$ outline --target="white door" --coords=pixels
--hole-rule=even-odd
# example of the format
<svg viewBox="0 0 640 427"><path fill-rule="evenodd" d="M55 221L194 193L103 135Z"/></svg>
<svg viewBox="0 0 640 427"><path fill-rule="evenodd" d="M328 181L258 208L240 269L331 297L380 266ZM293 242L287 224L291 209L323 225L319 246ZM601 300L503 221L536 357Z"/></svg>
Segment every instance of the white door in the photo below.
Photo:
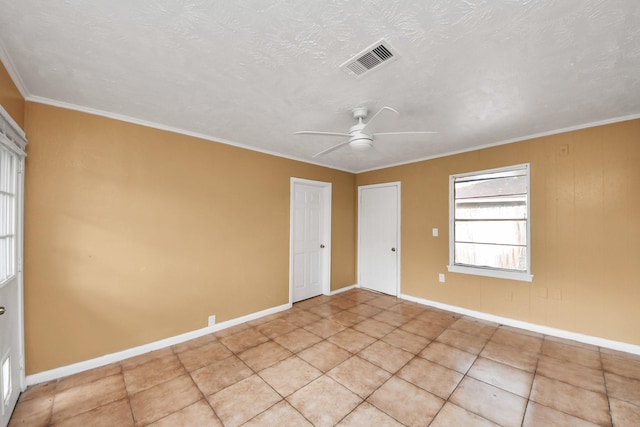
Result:
<svg viewBox="0 0 640 427"><path fill-rule="evenodd" d="M316 296L323 293L328 294L330 283L330 238L331 184L328 183L291 178L291 254L290 267L291 294L290 301L295 302Z"/></svg>
<svg viewBox="0 0 640 427"><path fill-rule="evenodd" d="M400 182L359 187L358 223L359 240L358 245L358 262L359 286L391 295L397 296L399 292L399 242Z"/></svg>
<svg viewBox="0 0 640 427"><path fill-rule="evenodd" d="M21 219L22 169L23 161L21 157L12 152L8 151L4 145L0 144L0 399L0 426L6 426L14 408L23 385L22 304L22 273L19 268L21 253Z"/></svg>

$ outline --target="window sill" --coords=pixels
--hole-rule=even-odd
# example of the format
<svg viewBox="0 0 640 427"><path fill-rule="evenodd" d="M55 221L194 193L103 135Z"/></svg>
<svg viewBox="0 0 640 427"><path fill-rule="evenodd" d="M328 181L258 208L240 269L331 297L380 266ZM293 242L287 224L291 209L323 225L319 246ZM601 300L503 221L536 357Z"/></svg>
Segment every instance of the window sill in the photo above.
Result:
<svg viewBox="0 0 640 427"><path fill-rule="evenodd" d="M533 281L533 275L529 273L499 270L493 269L468 267L453 265L448 265L447 268L449 272L459 273L506 279L529 282Z"/></svg>

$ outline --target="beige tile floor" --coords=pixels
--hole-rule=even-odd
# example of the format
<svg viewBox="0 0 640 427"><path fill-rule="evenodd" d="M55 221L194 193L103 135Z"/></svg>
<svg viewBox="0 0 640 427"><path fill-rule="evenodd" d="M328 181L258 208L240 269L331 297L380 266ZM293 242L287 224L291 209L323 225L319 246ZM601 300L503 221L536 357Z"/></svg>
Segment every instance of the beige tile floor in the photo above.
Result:
<svg viewBox="0 0 640 427"><path fill-rule="evenodd" d="M168 348L52 382L31 387L22 395L9 425L48 426L322 426L640 426L640 356L632 355L489 323L362 290L352 290L332 297L322 296L297 303L289 310Z"/></svg>

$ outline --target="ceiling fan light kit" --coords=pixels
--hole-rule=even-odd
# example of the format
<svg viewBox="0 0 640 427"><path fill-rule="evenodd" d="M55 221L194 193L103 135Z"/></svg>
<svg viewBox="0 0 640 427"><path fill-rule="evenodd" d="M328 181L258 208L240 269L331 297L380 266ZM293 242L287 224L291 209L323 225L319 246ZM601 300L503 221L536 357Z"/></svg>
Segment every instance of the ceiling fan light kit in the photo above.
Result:
<svg viewBox="0 0 640 427"><path fill-rule="evenodd" d="M349 142L350 147L354 150L357 151L363 151L367 150L371 148L373 144L372 140L364 138L365 139L357 139Z"/></svg>
<svg viewBox="0 0 640 427"><path fill-rule="evenodd" d="M400 114L395 109L385 106L379 110L366 122L364 122L368 115L368 109L365 107L357 107L352 110L352 114L357 123L350 128L348 133L320 131L301 131L295 132L295 134L308 135L333 136L348 137L348 139L336 145L330 147L313 155L312 158L327 154L344 146L349 145L352 150L357 151L365 151L373 147L373 142L376 135L411 137L415 139L416 135L432 134L437 132L375 132L374 123L378 122L380 117L387 116L397 117Z"/></svg>

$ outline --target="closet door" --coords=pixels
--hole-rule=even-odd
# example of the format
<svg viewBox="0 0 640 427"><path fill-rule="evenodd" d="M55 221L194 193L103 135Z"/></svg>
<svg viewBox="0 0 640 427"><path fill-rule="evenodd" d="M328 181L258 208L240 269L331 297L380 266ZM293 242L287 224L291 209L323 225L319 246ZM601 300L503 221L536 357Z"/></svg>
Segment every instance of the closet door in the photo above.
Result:
<svg viewBox="0 0 640 427"><path fill-rule="evenodd" d="M400 215L400 182L386 184L363 186L359 187L358 222L359 235L358 244L358 263L359 285L365 288L395 296L399 295L399 257L400 249L399 245Z"/></svg>
<svg viewBox="0 0 640 427"><path fill-rule="evenodd" d="M330 183L292 178L291 185L291 257L290 261L291 299L293 303L325 293L329 294L330 280L330 275L331 189Z"/></svg>

